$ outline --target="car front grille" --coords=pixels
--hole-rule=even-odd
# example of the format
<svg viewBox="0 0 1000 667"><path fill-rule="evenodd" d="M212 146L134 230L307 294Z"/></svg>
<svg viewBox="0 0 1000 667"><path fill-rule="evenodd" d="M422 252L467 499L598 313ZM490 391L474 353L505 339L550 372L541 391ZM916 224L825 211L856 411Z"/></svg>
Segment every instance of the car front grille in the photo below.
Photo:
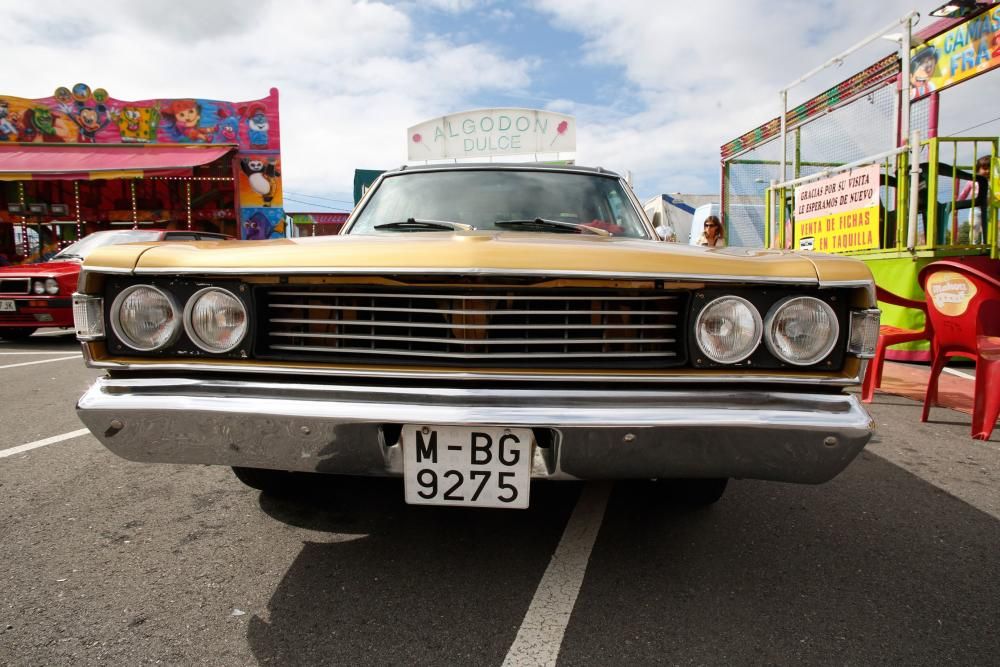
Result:
<svg viewBox="0 0 1000 667"><path fill-rule="evenodd" d="M321 361L375 365L438 365L475 367L632 369L674 367L685 363L684 322L688 293L681 291L618 289L438 288L400 288L274 286L257 288L256 303L258 331L255 355L260 359Z"/></svg>
<svg viewBox="0 0 1000 667"><path fill-rule="evenodd" d="M30 288L30 278L2 278L0 281L0 294L18 294L22 295L29 294Z"/></svg>

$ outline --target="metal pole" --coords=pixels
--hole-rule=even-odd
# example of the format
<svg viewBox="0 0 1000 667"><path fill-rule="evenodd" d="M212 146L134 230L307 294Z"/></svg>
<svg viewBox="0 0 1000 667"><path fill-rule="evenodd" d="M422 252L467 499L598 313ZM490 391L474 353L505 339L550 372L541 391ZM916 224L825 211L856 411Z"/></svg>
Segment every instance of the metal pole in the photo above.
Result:
<svg viewBox="0 0 1000 667"><path fill-rule="evenodd" d="M913 131L909 136L910 187L909 193L907 249L911 252L915 250L917 235L918 193L921 169L919 163L920 146L919 131Z"/></svg>
<svg viewBox="0 0 1000 667"><path fill-rule="evenodd" d="M910 75L911 66L910 61L910 53L912 34L912 26L913 14L905 16L904 32L899 45L902 70L900 92L900 114L899 119L900 125L899 136L905 139L910 137L910 108L911 104Z"/></svg>
<svg viewBox="0 0 1000 667"><path fill-rule="evenodd" d="M788 93L787 88L782 90L780 94L781 98L782 106L780 118L780 133L781 137L780 146L781 153L780 160L780 179L783 183L787 178L786 160L787 150L787 133L786 122ZM772 248L776 235L776 230L772 227L771 232Z"/></svg>
<svg viewBox="0 0 1000 667"><path fill-rule="evenodd" d="M919 13L914 10L889 24L883 28L867 37L838 55L812 70L787 86L782 90L788 90L805 81L817 73L832 65L838 65L842 64L844 58L870 43L882 37L901 24L912 25L912 21L919 18ZM906 45L907 51L909 48L909 43L907 40ZM904 61L909 59L904 57Z"/></svg>

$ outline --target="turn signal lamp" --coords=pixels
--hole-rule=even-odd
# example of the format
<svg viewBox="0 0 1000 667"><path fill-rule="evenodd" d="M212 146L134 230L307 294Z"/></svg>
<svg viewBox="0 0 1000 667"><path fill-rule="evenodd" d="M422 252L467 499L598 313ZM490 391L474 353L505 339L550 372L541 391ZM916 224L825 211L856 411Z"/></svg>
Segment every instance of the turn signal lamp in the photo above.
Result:
<svg viewBox="0 0 1000 667"><path fill-rule="evenodd" d="M104 338L105 333L103 317L103 298L79 294L73 294L73 309L74 323L78 340L85 341L90 341Z"/></svg>
<svg viewBox="0 0 1000 667"><path fill-rule="evenodd" d="M879 332L881 311L877 309L858 310L851 313L848 353L861 358L874 358Z"/></svg>

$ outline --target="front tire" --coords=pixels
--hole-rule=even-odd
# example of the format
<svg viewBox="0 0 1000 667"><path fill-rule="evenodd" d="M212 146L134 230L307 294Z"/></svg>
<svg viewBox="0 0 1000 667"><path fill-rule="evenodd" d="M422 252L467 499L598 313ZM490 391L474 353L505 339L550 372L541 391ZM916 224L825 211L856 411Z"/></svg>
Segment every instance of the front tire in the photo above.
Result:
<svg viewBox="0 0 1000 667"><path fill-rule="evenodd" d="M0 338L15 341L21 341L25 340L33 334L36 330L36 328L30 327L24 327L22 328L14 328L0 329Z"/></svg>
<svg viewBox="0 0 1000 667"><path fill-rule="evenodd" d="M710 506L720 500L726 489L728 482L728 478L709 478L707 479L679 479L661 480L657 483L662 485L667 499L672 503L694 508Z"/></svg>
<svg viewBox="0 0 1000 667"><path fill-rule="evenodd" d="M245 485L269 495L276 496L282 496L289 495L295 487L295 474L288 471L233 466L232 469L236 477Z"/></svg>

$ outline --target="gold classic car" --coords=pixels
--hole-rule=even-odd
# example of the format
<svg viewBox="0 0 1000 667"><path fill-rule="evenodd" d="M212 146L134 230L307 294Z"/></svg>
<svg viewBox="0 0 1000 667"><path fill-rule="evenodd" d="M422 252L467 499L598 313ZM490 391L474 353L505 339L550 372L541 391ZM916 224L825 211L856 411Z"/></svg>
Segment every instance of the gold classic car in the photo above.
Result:
<svg viewBox="0 0 1000 667"><path fill-rule="evenodd" d="M107 371L78 402L79 418L112 452L133 461L227 465L247 484L272 493L291 486L304 473L401 476L407 503L526 508L532 479L657 479L665 494L691 504L710 504L721 496L730 477L819 484L838 474L869 441L873 422L849 387L857 385L879 329L872 277L863 263L840 257L762 249L684 247L659 241L633 193L620 177L603 169L533 165L465 165L406 167L384 174L355 209L340 236L249 242L145 243L102 248L87 258L74 303L77 333L89 365Z"/></svg>

